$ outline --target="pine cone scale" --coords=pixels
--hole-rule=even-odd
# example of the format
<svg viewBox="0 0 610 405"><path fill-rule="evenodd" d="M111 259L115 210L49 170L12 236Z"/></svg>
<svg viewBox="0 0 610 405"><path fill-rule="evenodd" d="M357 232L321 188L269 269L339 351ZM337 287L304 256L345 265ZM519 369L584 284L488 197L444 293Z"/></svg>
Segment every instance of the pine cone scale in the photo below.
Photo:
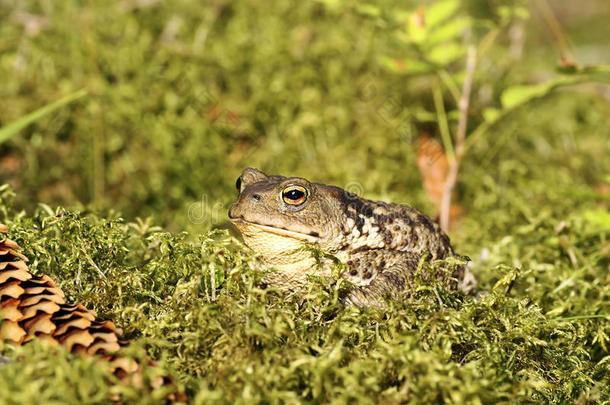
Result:
<svg viewBox="0 0 610 405"><path fill-rule="evenodd" d="M65 302L65 295L47 275L38 276L31 273L26 263L27 258L19 252L20 246L10 239L1 237L9 228L0 223L0 338L19 345L26 343L36 338L52 345L60 344L73 353L87 355L99 355L99 360L108 361L110 369L122 382L141 386L143 380L140 363L117 353L128 343L121 339L122 331L113 322L98 320L95 311L89 310L80 304L69 304ZM174 393L167 398L170 402L177 400L182 401L187 400L182 394ZM170 379L163 378L152 385L155 389L164 384L172 384Z"/></svg>

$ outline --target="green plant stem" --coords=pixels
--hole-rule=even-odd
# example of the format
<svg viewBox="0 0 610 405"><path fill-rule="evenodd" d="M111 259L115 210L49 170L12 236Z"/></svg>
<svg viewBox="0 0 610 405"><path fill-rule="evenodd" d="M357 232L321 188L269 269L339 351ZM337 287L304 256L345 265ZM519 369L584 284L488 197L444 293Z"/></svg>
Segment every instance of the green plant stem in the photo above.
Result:
<svg viewBox="0 0 610 405"><path fill-rule="evenodd" d="M450 161L454 159L454 153L452 141L446 113L443 102L441 83L436 76L433 81L432 91L438 123L444 148Z"/></svg>
<svg viewBox="0 0 610 405"><path fill-rule="evenodd" d="M547 25L550 31L555 38L562 58L567 58L568 61L573 62L576 60L569 39L565 33L565 31L552 9L546 0L539 0L534 2L540 12L542 18Z"/></svg>
<svg viewBox="0 0 610 405"><path fill-rule="evenodd" d="M460 90L453 80L452 76L448 73L446 69L442 69L438 71L438 77L442 80L443 84L447 87L451 94L456 104L458 103L461 96Z"/></svg>
<svg viewBox="0 0 610 405"><path fill-rule="evenodd" d="M85 89L81 89L54 102L46 105L30 113L7 125L1 128L0 129L0 144L10 139L17 134L24 128L46 115L60 108L61 107L87 95L87 91Z"/></svg>
<svg viewBox="0 0 610 405"><path fill-rule="evenodd" d="M499 29L494 29L485 35L485 36L481 41L478 47L477 53L480 59L483 55L484 55L491 46L497 37L501 30Z"/></svg>

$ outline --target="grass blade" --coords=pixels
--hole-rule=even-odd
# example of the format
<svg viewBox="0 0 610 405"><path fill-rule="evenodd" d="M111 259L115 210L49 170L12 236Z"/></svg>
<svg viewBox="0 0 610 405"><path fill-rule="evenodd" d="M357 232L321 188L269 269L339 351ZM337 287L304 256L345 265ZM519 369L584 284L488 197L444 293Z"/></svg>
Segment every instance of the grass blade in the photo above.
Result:
<svg viewBox="0 0 610 405"><path fill-rule="evenodd" d="M0 129L0 144L10 139L17 134L24 128L44 116L58 109L63 106L72 102L86 95L87 93L86 89L81 89L58 100L42 107L1 128Z"/></svg>

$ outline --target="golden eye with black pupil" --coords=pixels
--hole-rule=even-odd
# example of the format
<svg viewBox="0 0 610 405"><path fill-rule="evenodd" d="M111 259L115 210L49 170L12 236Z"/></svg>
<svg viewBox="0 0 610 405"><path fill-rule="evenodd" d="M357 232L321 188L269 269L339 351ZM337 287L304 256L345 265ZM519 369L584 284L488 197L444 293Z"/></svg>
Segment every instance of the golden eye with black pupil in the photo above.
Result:
<svg viewBox="0 0 610 405"><path fill-rule="evenodd" d="M236 188L239 193L241 190L241 186L242 182L241 175L236 181Z"/></svg>
<svg viewBox="0 0 610 405"><path fill-rule="evenodd" d="M290 205L297 206L302 204L306 201L308 194L307 189L301 186L297 185L291 185L284 188L282 192L282 198L285 203Z"/></svg>

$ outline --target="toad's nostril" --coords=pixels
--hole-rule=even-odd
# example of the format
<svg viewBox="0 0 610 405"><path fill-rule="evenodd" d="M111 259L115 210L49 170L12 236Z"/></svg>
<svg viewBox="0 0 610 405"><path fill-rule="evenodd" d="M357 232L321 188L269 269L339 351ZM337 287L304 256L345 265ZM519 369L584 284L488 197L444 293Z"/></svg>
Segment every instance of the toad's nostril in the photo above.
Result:
<svg viewBox="0 0 610 405"><path fill-rule="evenodd" d="M260 201L261 197L259 194L252 194L252 198L257 201Z"/></svg>

